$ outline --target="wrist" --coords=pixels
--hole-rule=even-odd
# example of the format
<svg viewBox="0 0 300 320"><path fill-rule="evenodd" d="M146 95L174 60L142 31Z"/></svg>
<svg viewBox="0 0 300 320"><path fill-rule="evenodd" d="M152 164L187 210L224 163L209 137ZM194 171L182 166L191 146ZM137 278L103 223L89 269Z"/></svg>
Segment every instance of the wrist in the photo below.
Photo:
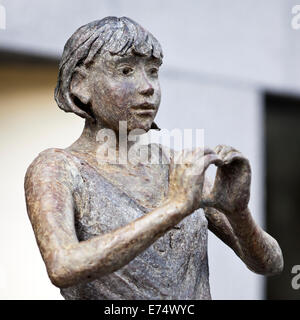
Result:
<svg viewBox="0 0 300 320"><path fill-rule="evenodd" d="M228 213L225 213L227 218L232 226L237 226L242 224L248 221L251 219L251 215L250 211L248 207L244 208L246 209L238 210L236 210L232 212Z"/></svg>
<svg viewBox="0 0 300 320"><path fill-rule="evenodd" d="M178 199L170 198L165 201L164 206L166 206L167 214L174 215L186 216L190 214L191 213L186 202L187 201L185 201L179 197L176 198Z"/></svg>

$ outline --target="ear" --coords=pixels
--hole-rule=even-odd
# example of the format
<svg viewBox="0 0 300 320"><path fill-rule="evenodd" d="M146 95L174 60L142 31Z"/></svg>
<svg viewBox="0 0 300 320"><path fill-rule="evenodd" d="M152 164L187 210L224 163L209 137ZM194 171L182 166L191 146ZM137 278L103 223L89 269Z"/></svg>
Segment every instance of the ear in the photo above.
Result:
<svg viewBox="0 0 300 320"><path fill-rule="evenodd" d="M69 91L66 97L67 102L71 110L76 114L82 118L89 119L95 121L95 119L93 115L93 111L90 103L91 97L89 89L88 76L88 72L85 66L81 66L75 68L70 84Z"/></svg>
<svg viewBox="0 0 300 320"><path fill-rule="evenodd" d="M90 96L88 82L88 73L86 69L86 67L82 66L80 67L76 67L74 71L70 86L70 91L72 95L79 99L82 103L86 105L88 104L90 100Z"/></svg>

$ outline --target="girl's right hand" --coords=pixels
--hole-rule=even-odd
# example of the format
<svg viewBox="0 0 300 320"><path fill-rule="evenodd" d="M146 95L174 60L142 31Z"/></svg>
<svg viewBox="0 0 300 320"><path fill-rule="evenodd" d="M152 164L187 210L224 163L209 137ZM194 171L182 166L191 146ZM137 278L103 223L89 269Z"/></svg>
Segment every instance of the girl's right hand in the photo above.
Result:
<svg viewBox="0 0 300 320"><path fill-rule="evenodd" d="M170 163L169 180L169 192L167 198L170 201L174 201L184 207L183 214L185 215L189 215L201 206L202 192L204 180L205 172L209 165L213 163L218 166L223 164L222 160L219 157L213 150L206 148L204 149L199 148L191 150L183 150L175 155Z"/></svg>

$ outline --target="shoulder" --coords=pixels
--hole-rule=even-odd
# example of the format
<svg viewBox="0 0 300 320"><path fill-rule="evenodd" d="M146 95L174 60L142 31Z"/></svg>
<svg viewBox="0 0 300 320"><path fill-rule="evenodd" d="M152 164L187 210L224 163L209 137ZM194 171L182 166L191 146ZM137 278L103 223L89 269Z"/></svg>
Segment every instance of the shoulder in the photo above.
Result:
<svg viewBox="0 0 300 320"><path fill-rule="evenodd" d="M33 161L30 165L29 168L32 166L35 166L45 164L49 165L49 164L58 162L62 162L66 158L62 149L54 148L49 148L39 153L38 155Z"/></svg>
<svg viewBox="0 0 300 320"><path fill-rule="evenodd" d="M35 171L46 171L58 169L64 169L69 162L70 162L67 157L65 152L61 149L53 148L49 148L39 153L38 155L33 161L28 168L27 171L26 175L27 175Z"/></svg>
<svg viewBox="0 0 300 320"><path fill-rule="evenodd" d="M71 183L79 173L77 168L75 164L72 160L70 156L62 149L54 148L49 148L39 153L37 157L33 161L28 168L25 175L25 185L31 182L37 181L45 183L55 180L69 182Z"/></svg>

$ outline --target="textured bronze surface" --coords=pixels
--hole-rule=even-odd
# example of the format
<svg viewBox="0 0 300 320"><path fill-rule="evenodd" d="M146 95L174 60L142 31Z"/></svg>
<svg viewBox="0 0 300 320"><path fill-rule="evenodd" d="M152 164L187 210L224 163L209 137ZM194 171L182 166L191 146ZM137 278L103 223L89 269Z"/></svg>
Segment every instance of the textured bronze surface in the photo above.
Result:
<svg viewBox="0 0 300 320"><path fill-rule="evenodd" d="M150 33L129 18L108 17L79 28L66 43L61 61L55 97L60 108L68 112L73 112L86 119L84 130L79 139L66 149L49 149L40 153L27 170L25 181L25 191L28 214L43 258L52 283L61 288L62 295L67 299L210 299L207 254L207 230L209 229L234 250L251 270L261 274L270 275L280 273L283 267L282 253L276 241L255 223L248 208L250 193L251 171L248 160L234 148L221 145L212 150L208 149L176 153L168 150L160 145L149 145L149 155L156 147L161 157L170 161L153 164L134 163L118 164L99 162L97 134L101 128L109 128L118 133L119 121L127 121L128 130L158 128L153 121L160 103L160 91L158 72L163 56L159 43ZM212 187L205 177L205 171L210 164L218 165L216 178ZM173 161L179 157L190 164L177 164Z"/></svg>

